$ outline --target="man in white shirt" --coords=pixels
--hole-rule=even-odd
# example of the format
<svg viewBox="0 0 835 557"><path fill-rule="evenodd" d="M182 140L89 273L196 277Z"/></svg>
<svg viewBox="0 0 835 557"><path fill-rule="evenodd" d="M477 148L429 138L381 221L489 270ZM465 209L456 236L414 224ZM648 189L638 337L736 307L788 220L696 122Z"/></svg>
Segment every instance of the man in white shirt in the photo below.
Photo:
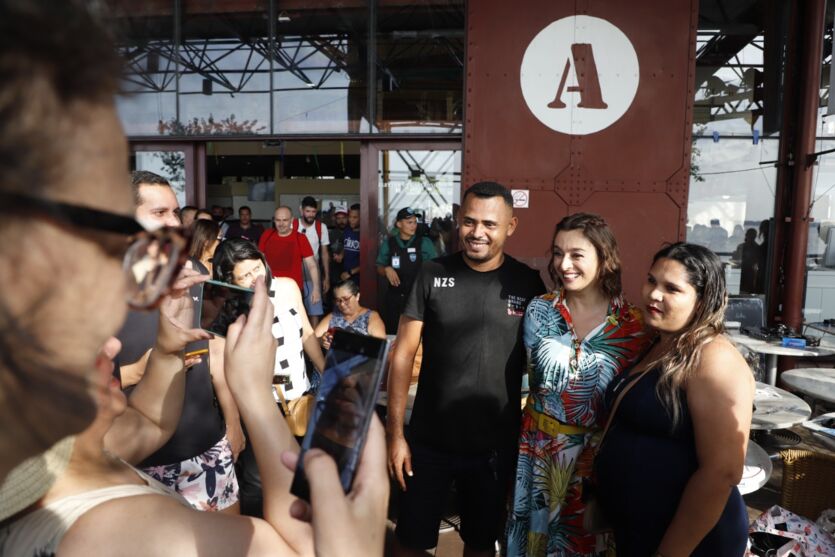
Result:
<svg viewBox="0 0 835 557"><path fill-rule="evenodd" d="M301 218L294 221L294 229L307 237L322 275L321 296L319 301L311 303L310 296L314 290L310 277L305 272L305 285L303 295L305 308L310 319L311 325L315 328L324 312L322 302L330 287L330 280L329 271L330 267L329 238L327 226L317 219L318 204L315 198L311 196L307 196L302 199L300 211Z"/></svg>

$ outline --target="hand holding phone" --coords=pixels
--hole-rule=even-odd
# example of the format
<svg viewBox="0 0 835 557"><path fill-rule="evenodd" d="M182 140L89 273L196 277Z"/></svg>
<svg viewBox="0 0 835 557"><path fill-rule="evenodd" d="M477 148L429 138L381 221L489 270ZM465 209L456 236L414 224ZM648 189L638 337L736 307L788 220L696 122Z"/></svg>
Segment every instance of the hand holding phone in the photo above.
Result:
<svg viewBox="0 0 835 557"><path fill-rule="evenodd" d="M175 354L191 343L201 340L206 340L211 337L204 331L195 328L195 305L190 294L190 289L207 280L207 276L201 275L192 269L185 267L180 272L170 292L161 299L159 310L158 332L155 344L155 350L167 354Z"/></svg>
<svg viewBox="0 0 835 557"><path fill-rule="evenodd" d="M299 460L291 489L291 493L305 500L310 500L310 490L304 468L304 455L307 450L318 448L329 454L336 462L343 491L347 493L351 488L359 457L363 447L379 389L388 347L387 340L356 334L337 329L333 336L333 343L326 360L326 365L312 415L302 445L302 456Z"/></svg>
<svg viewBox="0 0 835 557"><path fill-rule="evenodd" d="M236 321L239 316L248 314L252 305L254 291L252 290L221 282L210 280L204 283L203 287L202 302L200 310L200 327L209 332L222 337L226 337L229 326Z"/></svg>
<svg viewBox="0 0 835 557"><path fill-rule="evenodd" d="M269 394L275 360L276 341L272 333L272 326L274 315L274 308L267 294L263 280L259 278L255 285L255 294L252 300L252 306L245 322L237 321L228 327L228 335L225 342L224 355L224 367L227 383L239 406L246 406L240 402L249 397L261 397Z"/></svg>
<svg viewBox="0 0 835 557"><path fill-rule="evenodd" d="M290 507L290 514L296 519L312 523L316 553L321 557L365 557L371 555L382 555L385 536L386 513L388 506L390 484L386 472L386 446L384 428L377 417L373 415L350 494L344 494L335 460L319 449L313 449L305 453L304 468L310 476L310 504L298 498ZM296 469L300 456L290 451L282 453L282 461L288 469Z"/></svg>

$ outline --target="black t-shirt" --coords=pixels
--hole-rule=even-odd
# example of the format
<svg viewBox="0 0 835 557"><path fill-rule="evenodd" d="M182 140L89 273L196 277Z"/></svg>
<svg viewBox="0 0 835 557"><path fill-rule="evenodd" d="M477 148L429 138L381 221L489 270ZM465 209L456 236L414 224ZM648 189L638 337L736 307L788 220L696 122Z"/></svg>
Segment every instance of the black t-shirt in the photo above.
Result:
<svg viewBox="0 0 835 557"><path fill-rule="evenodd" d="M403 314L423 322L423 356L417 394L410 422L410 434L416 441L444 450L461 453L476 453L503 448L515 442L519 426L521 386L525 357L521 334L522 320L528 301L546 291L539 272L506 255L502 266L491 272L477 272L466 265L460 252L423 263Z"/></svg>
<svg viewBox="0 0 835 557"><path fill-rule="evenodd" d="M214 390L209 369L209 358L207 353L201 356L201 363L190 368L186 373L185 396L182 413L175 432L169 441L156 452L141 463L140 467L156 466L176 463L200 455L219 442L225 433L224 423L215 402ZM117 336L124 345L118 360L123 366L136 361L153 346L156 340L159 314L158 310L151 312L129 312L127 321ZM195 304L195 326L199 326L198 311L202 294L202 285L197 285L191 289L190 293ZM208 348L208 341L200 341L187 345L186 352ZM208 270L197 261L192 260L195 270L208 275ZM133 387L125 389L128 395Z"/></svg>

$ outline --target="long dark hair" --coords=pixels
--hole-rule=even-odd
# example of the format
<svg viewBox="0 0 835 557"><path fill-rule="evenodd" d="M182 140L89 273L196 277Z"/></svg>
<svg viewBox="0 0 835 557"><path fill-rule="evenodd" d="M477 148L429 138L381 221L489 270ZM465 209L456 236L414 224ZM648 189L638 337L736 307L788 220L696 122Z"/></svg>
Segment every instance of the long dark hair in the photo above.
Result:
<svg viewBox="0 0 835 557"><path fill-rule="evenodd" d="M197 259L201 258L205 249L213 243L217 239L220 229L216 222L207 220L196 220L192 225L193 233L189 256Z"/></svg>
<svg viewBox="0 0 835 557"><path fill-rule="evenodd" d="M656 387L658 395L673 418L673 423L677 423L680 416L680 390L698 367L702 348L711 340L724 332L724 316L728 297L724 269L718 256L708 248L699 245L680 242L665 247L656 253L653 259L653 265L662 258L677 261L686 269L688 282L696 292L696 306L690 322L675 336L672 346L659 358L647 367L661 366L661 376Z"/></svg>
<svg viewBox="0 0 835 557"><path fill-rule="evenodd" d="M580 230L584 236L595 248L599 263L599 272L598 277L602 291L610 298L619 296L622 292L621 277L621 265L617 243L613 233L606 222L601 216L590 213L575 213L565 217L557 224L552 240L552 245L559 233L565 231ZM549 275L557 287L561 286L561 282L554 266L552 257L548 267Z"/></svg>
<svg viewBox="0 0 835 557"><path fill-rule="evenodd" d="M244 239L236 238L234 239L228 239L221 243L216 250L213 269L214 279L225 283L234 284L234 268L237 263L248 260L260 260L263 264L266 270L266 284L269 288L272 278L270 269L265 257L252 242Z"/></svg>

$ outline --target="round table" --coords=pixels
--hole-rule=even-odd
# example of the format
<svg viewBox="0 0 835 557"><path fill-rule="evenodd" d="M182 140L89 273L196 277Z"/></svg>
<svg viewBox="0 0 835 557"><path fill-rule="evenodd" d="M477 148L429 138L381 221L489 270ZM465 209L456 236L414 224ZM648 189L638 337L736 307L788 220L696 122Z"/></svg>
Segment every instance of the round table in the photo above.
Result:
<svg viewBox="0 0 835 557"><path fill-rule="evenodd" d="M787 386L794 390L818 400L835 403L835 369L827 368L799 368L783 372L785 373L781 374L781 381Z"/></svg>
<svg viewBox="0 0 835 557"><path fill-rule="evenodd" d="M754 410L752 420L751 429L758 430L768 430L788 428L807 420L811 414L811 408L803 399L787 391L765 383L757 382L754 400Z"/></svg>
<svg viewBox="0 0 835 557"><path fill-rule="evenodd" d="M773 466L770 458L765 450L752 440L749 440L746 455L742 478L737 487L740 493L744 495L756 491L768 482L773 470Z"/></svg>
<svg viewBox="0 0 835 557"><path fill-rule="evenodd" d="M792 348L782 346L778 341L766 341L750 337L740 334L728 334L730 340L747 348L752 351L766 355L766 382L771 385L776 385L777 369L777 356L805 357L817 357L830 356L835 354L835 350L830 348L820 347Z"/></svg>

